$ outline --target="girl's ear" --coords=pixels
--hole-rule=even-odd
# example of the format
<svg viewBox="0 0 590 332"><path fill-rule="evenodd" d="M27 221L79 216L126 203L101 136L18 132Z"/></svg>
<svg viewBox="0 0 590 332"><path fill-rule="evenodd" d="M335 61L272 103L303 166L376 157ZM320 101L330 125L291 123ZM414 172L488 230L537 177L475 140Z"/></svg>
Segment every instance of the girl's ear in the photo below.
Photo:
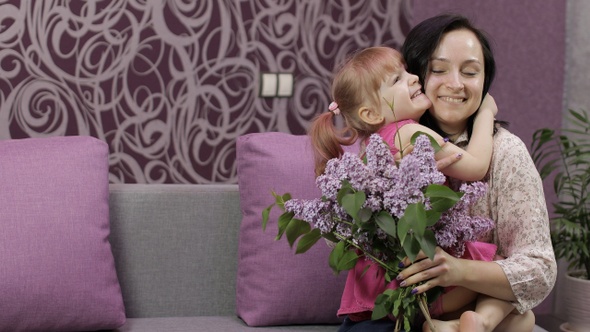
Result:
<svg viewBox="0 0 590 332"><path fill-rule="evenodd" d="M384 119L380 112L377 112L376 110L369 108L363 106L363 107L359 108L358 111L358 115L361 120L366 123L372 125L376 125L381 124L384 120Z"/></svg>

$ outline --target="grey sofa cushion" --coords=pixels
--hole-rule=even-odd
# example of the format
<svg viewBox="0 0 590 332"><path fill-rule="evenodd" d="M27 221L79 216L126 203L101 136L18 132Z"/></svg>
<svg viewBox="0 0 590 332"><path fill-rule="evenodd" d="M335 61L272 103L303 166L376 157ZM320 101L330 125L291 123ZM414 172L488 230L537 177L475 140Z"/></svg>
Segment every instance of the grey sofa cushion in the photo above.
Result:
<svg viewBox="0 0 590 332"><path fill-rule="evenodd" d="M127 317L221 316L235 316L235 289L237 262L237 247L239 224L241 218L237 185L172 185L110 184L111 243L118 275L122 290Z"/></svg>

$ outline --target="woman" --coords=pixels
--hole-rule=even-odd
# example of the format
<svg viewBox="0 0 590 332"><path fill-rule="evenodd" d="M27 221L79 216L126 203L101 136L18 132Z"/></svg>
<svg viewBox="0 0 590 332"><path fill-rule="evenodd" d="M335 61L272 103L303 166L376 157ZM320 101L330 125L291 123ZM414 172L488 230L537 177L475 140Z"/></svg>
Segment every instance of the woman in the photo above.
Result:
<svg viewBox="0 0 590 332"><path fill-rule="evenodd" d="M550 239L548 215L541 180L523 141L505 129L498 126L494 134L492 162L485 180L489 186L487 194L474 208L473 214L490 217L497 223L495 229L488 237L480 240L498 245L498 254L506 259L490 262L457 259L438 248L433 260L425 259L406 267L400 274L399 279L404 279L406 287L414 287L419 294L435 286L461 286L493 298L511 302L518 313L532 316L531 309L536 306L549 294L555 282L557 268ZM441 15L423 21L410 31L402 48L403 56L410 72L418 75L427 96L433 105L420 121L458 145L466 144L469 140L475 115L494 78L495 64L487 37L464 17L456 15ZM467 325L482 324L472 310L461 310L457 314L447 318L456 319L440 325L441 330L464 330ZM515 315L509 315L502 324L508 324Z"/></svg>

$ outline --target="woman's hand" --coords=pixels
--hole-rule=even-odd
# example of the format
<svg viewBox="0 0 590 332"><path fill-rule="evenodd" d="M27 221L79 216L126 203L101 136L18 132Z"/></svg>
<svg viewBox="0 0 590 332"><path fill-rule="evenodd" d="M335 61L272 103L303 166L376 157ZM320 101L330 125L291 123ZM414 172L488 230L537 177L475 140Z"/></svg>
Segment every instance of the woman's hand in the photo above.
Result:
<svg viewBox="0 0 590 332"><path fill-rule="evenodd" d="M402 261L406 267L396 278L401 282L400 286L407 287L423 282L425 283L415 287L413 292L416 294L422 293L434 287L439 286L445 287L452 286L461 286L462 280L464 280L462 260L452 256L439 247L436 247L433 260L430 260L424 253L420 252L414 263L410 263L407 258Z"/></svg>

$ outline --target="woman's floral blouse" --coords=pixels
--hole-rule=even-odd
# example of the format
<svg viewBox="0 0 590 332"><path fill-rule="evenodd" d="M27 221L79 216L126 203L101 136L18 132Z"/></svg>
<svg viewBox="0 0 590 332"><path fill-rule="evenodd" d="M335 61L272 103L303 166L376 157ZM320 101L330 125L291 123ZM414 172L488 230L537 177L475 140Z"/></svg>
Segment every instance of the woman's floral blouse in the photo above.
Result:
<svg viewBox="0 0 590 332"><path fill-rule="evenodd" d="M494 243L498 246L498 254L506 258L495 262L501 266L510 283L517 300L514 304L518 311L522 313L538 305L551 291L555 283L557 268L554 253L551 242L548 216L542 181L526 147L522 140L501 127L495 135L491 166L486 177L489 187L487 194L473 207L472 214L491 217L496 223L494 231L481 240ZM467 137L465 133L457 140L457 144L465 143Z"/></svg>

